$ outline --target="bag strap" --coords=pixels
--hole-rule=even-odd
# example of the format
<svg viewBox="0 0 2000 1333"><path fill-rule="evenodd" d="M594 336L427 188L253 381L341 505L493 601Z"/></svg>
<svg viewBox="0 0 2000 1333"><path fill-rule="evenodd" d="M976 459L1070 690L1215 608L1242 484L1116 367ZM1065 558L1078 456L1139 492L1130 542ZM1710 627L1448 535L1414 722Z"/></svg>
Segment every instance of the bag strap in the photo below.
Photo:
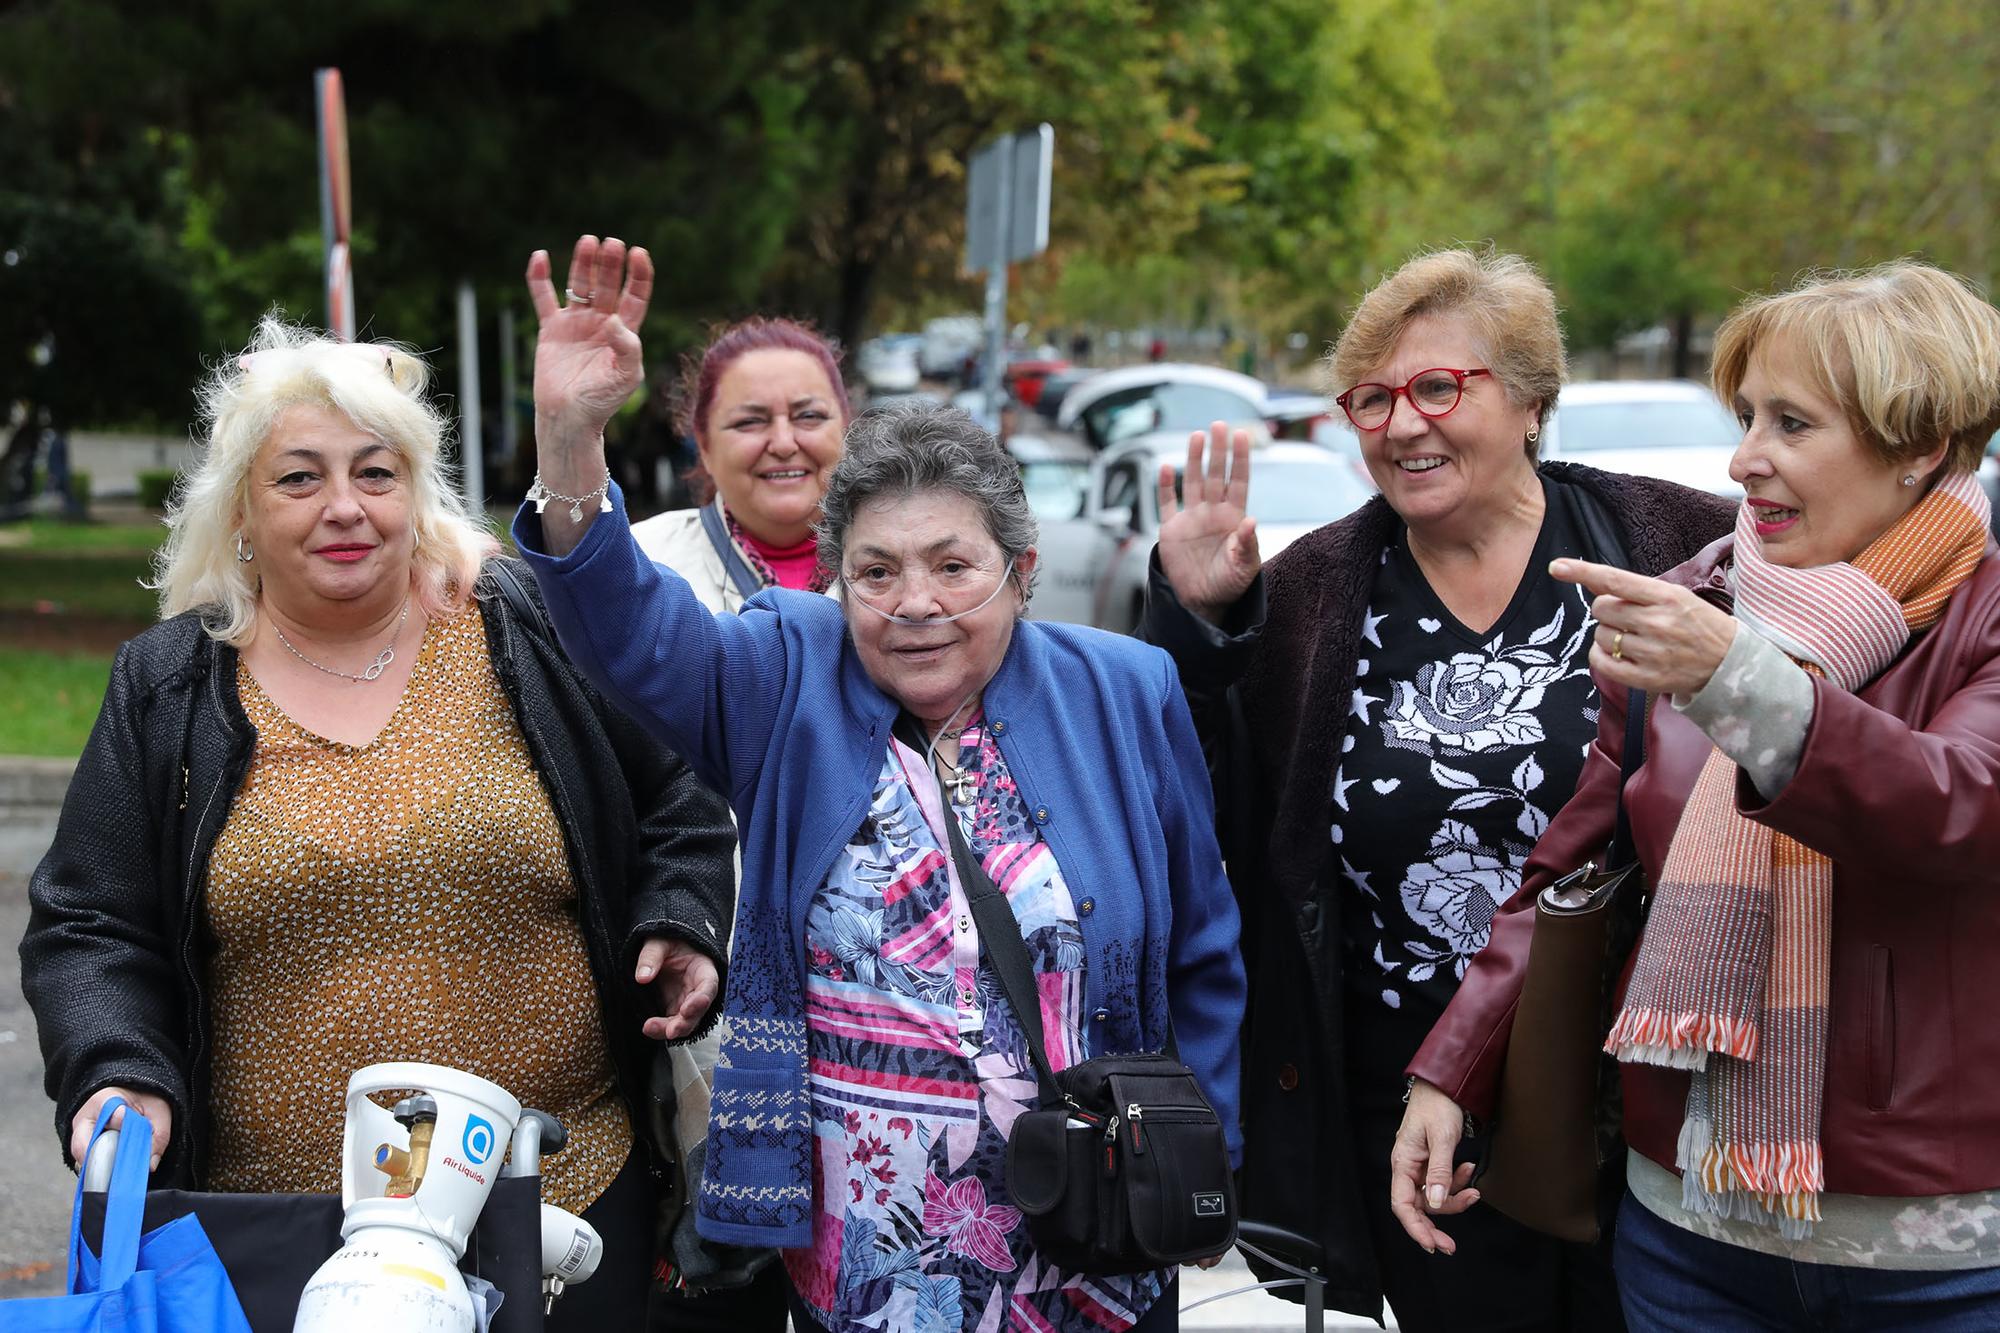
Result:
<svg viewBox="0 0 2000 1333"><path fill-rule="evenodd" d="M1606 870L1622 869L1636 860L1636 852L1625 794L1629 782L1645 760L1645 743L1648 697L1645 691L1634 688L1628 691L1626 724L1614 834L1606 859Z"/></svg>
<svg viewBox="0 0 2000 1333"><path fill-rule="evenodd" d="M69 1294L82 1294L92 1291L114 1291L124 1286L136 1271L153 1136L150 1120L120 1097L113 1097L99 1111L84 1162L79 1163L78 1184L73 1212L68 1271ZM107 1193L95 1286L87 1281L83 1259L82 1204L89 1154L96 1149L111 1117L121 1107L127 1107L123 1127L114 1144L115 1156Z"/></svg>
<svg viewBox="0 0 2000 1333"><path fill-rule="evenodd" d="M1043 1105L1050 1108L1067 1100L1057 1084L1047 1053L1038 991L1032 979L1032 969L1020 927L1007 900L968 845L943 784L934 774L954 867L980 934L981 944L1027 1042ZM929 748L916 721L906 713L900 716L892 731L898 739L922 756Z"/></svg>
<svg viewBox="0 0 2000 1333"><path fill-rule="evenodd" d="M504 559L495 559L487 567L494 576L494 582L517 618L548 641L555 642L556 637L544 611L527 590L512 561Z"/></svg>
<svg viewBox="0 0 2000 1333"><path fill-rule="evenodd" d="M722 514L720 500L718 499L699 509L701 525L707 537L723 564L725 570L739 592L746 600L763 590L763 583L743 558L728 533Z"/></svg>

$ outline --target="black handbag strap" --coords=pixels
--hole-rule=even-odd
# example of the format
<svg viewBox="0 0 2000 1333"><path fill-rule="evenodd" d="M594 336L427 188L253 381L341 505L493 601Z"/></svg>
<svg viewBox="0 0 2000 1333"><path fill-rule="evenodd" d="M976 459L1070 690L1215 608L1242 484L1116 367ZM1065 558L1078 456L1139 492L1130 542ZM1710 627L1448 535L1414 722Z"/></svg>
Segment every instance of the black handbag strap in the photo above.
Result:
<svg viewBox="0 0 2000 1333"><path fill-rule="evenodd" d="M1053 1107L1065 1101L1047 1054L1039 997L1019 923L1005 897L969 847L941 780L938 781L938 795L954 865L980 935L980 942L1027 1043L1044 1107ZM916 720L904 713L893 728L898 739L921 756L929 747Z"/></svg>
<svg viewBox="0 0 2000 1333"><path fill-rule="evenodd" d="M1648 696L1644 691L1634 688L1628 691L1626 723L1614 835L1607 854L1605 870L1621 869L1637 860L1626 796L1626 789L1631 779L1644 762Z"/></svg>
<svg viewBox="0 0 2000 1333"><path fill-rule="evenodd" d="M490 561L486 568L493 576L494 582L519 621L546 640L552 643L556 642L556 636L543 611L526 588L512 561L504 559Z"/></svg>
<svg viewBox="0 0 2000 1333"><path fill-rule="evenodd" d="M764 585L742 556L729 536L718 499L699 509L700 522L707 537L736 588L746 600L763 590Z"/></svg>

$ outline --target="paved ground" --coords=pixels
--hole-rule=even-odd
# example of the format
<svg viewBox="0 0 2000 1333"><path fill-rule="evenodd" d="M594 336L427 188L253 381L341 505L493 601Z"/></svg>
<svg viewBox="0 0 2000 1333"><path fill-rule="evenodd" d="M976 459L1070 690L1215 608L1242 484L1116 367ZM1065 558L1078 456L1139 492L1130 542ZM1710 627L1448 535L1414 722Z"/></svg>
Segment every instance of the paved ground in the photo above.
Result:
<svg viewBox="0 0 2000 1333"><path fill-rule="evenodd" d="M61 1291L74 1178L62 1164L52 1126L50 1104L42 1089L42 1066L34 1036L33 1022L20 991L17 944L26 927L25 875L18 863L0 868L0 1301L11 1296Z"/></svg>
<svg viewBox="0 0 2000 1333"><path fill-rule="evenodd" d="M42 1067L32 1021L20 989L18 944L27 923L26 877L54 831L48 815L17 806L0 812L0 1298L61 1291L74 1178L62 1164L42 1083ZM1300 1308L1263 1293L1252 1293L1211 1304L1184 1316L1181 1327L1203 1333L1264 1333L1303 1327ZM1234 1256L1212 1271L1184 1270L1181 1281L1183 1306L1254 1281L1240 1260ZM1328 1328L1355 1329L1375 1327L1370 1321L1330 1315Z"/></svg>

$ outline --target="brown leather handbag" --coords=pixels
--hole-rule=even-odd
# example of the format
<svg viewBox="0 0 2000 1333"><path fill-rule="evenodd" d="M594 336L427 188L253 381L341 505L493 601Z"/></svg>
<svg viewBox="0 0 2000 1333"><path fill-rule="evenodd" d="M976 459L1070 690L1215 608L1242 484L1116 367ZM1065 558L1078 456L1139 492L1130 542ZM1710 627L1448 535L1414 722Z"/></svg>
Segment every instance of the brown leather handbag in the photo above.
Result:
<svg viewBox="0 0 2000 1333"><path fill-rule="evenodd" d="M1477 1182L1483 1201L1528 1227L1571 1241L1596 1242L1603 1229L1611 1191L1604 1188L1604 1170L1623 1158L1617 1062L1602 1052L1619 975L1643 926L1650 893L1634 849L1624 797L1625 784L1643 763L1647 696L1636 689L1630 693L1615 834L1602 863L1589 863L1546 887L1538 897L1533 935L1502 1073L1485 1166Z"/></svg>

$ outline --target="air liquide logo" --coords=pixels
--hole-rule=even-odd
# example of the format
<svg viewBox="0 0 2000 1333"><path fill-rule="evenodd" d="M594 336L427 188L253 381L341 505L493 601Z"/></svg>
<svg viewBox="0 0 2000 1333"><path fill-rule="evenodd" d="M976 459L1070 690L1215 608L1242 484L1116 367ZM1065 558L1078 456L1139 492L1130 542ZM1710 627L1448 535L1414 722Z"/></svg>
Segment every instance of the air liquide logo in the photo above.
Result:
<svg viewBox="0 0 2000 1333"><path fill-rule="evenodd" d="M476 1115L468 1115L463 1141L464 1152L474 1165L483 1164L493 1153L495 1146L495 1132L490 1122Z"/></svg>

